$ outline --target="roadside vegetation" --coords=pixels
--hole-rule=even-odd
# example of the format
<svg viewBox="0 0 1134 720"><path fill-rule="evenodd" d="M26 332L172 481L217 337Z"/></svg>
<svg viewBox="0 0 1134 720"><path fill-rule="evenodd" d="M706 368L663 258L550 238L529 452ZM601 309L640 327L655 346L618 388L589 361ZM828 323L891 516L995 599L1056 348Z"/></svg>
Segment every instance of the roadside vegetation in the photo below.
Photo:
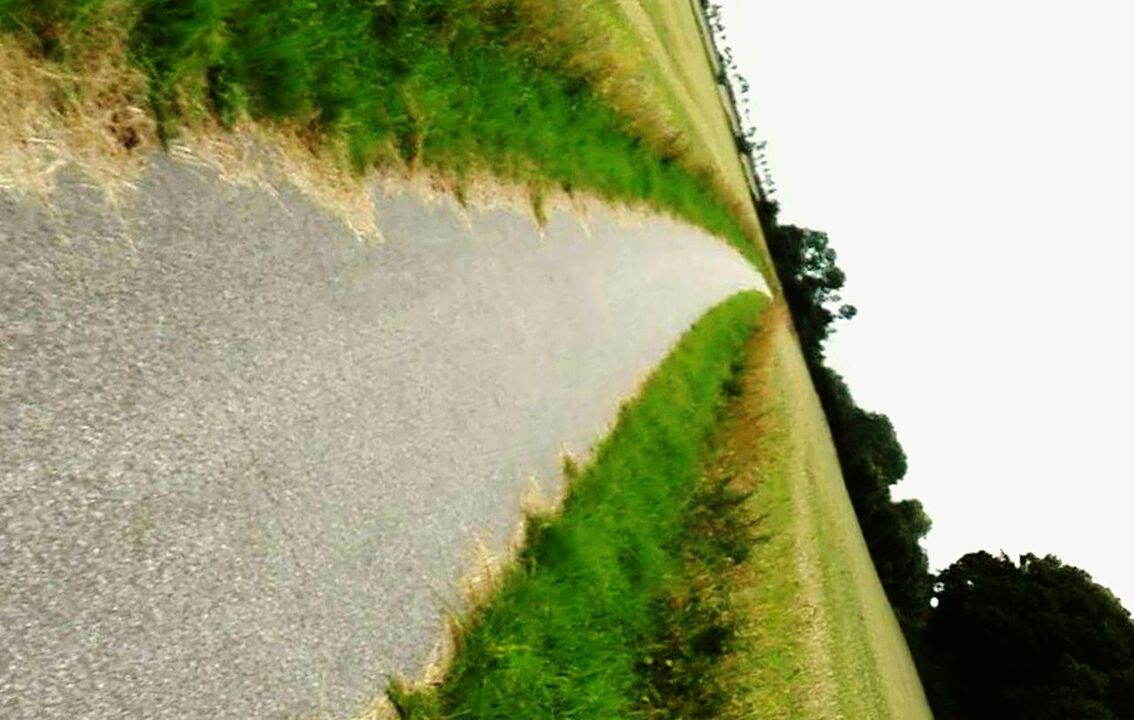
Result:
<svg viewBox="0 0 1134 720"><path fill-rule="evenodd" d="M390 696L401 717L414 720L459 717L825 718L834 716L905 720L930 717L910 653L874 570L839 471L838 462L785 308L752 295L739 295L710 312L686 336L621 415L619 423L585 470L569 469L570 493L559 514L532 517L523 553L504 574L501 588L460 623L459 649L448 675L435 686L393 686Z"/></svg>
<svg viewBox="0 0 1134 720"><path fill-rule="evenodd" d="M728 488L701 477L707 440L722 412L724 394L736 385L744 346L768 301L758 293L742 293L714 308L695 325L647 381L638 398L624 406L615 429L597 449L592 463L570 480L569 494L559 515L531 517L526 546L489 602L469 619L449 675L440 686L409 690L394 687L390 697L405 718L685 717L693 704L704 702L707 709L724 699L705 686L708 669L729 644L734 628L716 593L701 594L700 587L718 580L704 572L705 564L743 552L747 544L730 532L714 532L733 523L729 510L741 499Z"/></svg>
<svg viewBox="0 0 1134 720"><path fill-rule="evenodd" d="M127 103L149 108L161 140L173 139L182 127L210 119L230 127L245 120L288 125L312 146L357 172L389 165L427 168L451 178L457 186L482 172L529 187L538 216L543 197L553 190L590 192L610 201L643 202L686 219L730 241L760 266L764 258L755 250L759 229L721 179L721 171L690 151L688 132L674 120L634 53L627 24L601 3L522 0L332 0L317 3L289 0L0 0L0 30L49 65L48 74L82 73L109 54L124 57L143 72L144 84ZM139 139L128 133L118 139L129 149Z"/></svg>

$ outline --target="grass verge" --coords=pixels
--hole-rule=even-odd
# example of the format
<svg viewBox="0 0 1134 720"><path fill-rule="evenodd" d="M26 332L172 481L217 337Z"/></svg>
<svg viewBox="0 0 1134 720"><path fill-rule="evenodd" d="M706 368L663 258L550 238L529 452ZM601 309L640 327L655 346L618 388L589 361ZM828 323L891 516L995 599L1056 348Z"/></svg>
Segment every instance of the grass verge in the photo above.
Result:
<svg viewBox="0 0 1134 720"><path fill-rule="evenodd" d="M616 428L597 450L593 462L574 479L560 515L531 518L525 550L505 574L496 596L471 618L448 678L441 685L410 691L395 687L390 697L405 718L475 717L480 718L608 718L635 715L665 717L671 701L704 660L722 649L730 630L712 607L697 607L686 565L689 527L713 523L712 506L728 507L731 498L700 482L705 442L720 416L723 392L737 371L742 349L767 301L757 293L742 293L724 302L698 321L646 383L639 397L623 408Z"/></svg>
<svg viewBox="0 0 1134 720"><path fill-rule="evenodd" d="M296 125L316 148L330 148L342 164L358 171L392 163L427 167L461 180L480 171L532 187L535 196L549 189L586 190L610 201L643 202L686 219L734 243L767 274L767 264L753 243L759 232L722 190L718 171L690 157L686 139L652 100L651 86L618 55L624 44L599 40L619 27L601 3L566 0L189 0L0 0L0 30L20 38L25 46L65 73L77 73L105 54L124 54L146 73L146 101L164 138L172 137L181 125L212 117L229 126L243 119Z"/></svg>
<svg viewBox="0 0 1134 720"><path fill-rule="evenodd" d="M779 304L767 312L760 334L750 347L742 393L720 426L709 476L751 495L740 510L758 528L757 541L746 560L735 567L730 605L739 626L730 652L717 667L718 685L729 688L729 702L721 718L869 718L907 720L931 717L915 666L874 569L843 482L833 444L785 309Z"/></svg>
<svg viewBox="0 0 1134 720"><path fill-rule="evenodd" d="M908 720L931 717L913 662L873 567L845 489L826 424L783 304L766 308L764 299L742 294L716 308L697 324L647 383L639 399L625 407L619 423L584 473L570 472L575 481L560 515L533 518L523 554L504 574L501 590L468 619L451 673L441 684L410 690L396 685L390 694L402 717L415 720L455 717L498 718L828 718L835 717Z"/></svg>

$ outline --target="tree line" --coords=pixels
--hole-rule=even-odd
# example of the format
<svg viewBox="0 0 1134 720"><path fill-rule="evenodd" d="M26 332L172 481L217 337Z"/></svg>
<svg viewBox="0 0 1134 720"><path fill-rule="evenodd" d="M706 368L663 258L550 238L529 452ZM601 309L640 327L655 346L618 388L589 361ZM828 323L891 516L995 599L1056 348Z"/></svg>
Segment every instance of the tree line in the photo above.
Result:
<svg viewBox="0 0 1134 720"><path fill-rule="evenodd" d="M824 348L837 320L853 318L857 311L840 298L846 279L826 233L778 222L778 204L764 200L758 209L765 236L813 381L829 423L846 484L876 570L913 653L935 716L940 720L1134 720L1134 624L1129 613L1109 590L1095 583L1087 573L1050 556L1025 555L1016 560L983 552L968 553L939 574L931 573L921 541L932 525L919 500L894 500L890 489L906 475L907 460L892 423L885 415L858 407L844 379L826 364Z"/></svg>
<svg viewBox="0 0 1134 720"><path fill-rule="evenodd" d="M726 90L740 124L740 130L734 138L738 152L743 156L755 175L760 196L773 196L777 190L765 150L768 142L757 139L758 129L752 119L752 111L750 94L751 86L747 78L741 73L729 44L721 6L708 0L698 0L711 35L713 46L709 51L716 54L720 67L716 79L717 83Z"/></svg>

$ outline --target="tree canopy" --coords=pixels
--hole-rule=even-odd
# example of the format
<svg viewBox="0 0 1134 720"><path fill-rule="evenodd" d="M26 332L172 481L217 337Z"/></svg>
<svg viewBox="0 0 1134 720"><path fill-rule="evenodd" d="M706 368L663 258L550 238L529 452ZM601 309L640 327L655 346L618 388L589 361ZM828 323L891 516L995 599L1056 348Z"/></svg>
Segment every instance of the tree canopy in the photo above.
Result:
<svg viewBox="0 0 1134 720"><path fill-rule="evenodd" d="M939 720L1025 720L1127 720L1134 717L1134 622L1111 592L1094 582L1086 572L1064 564L1054 556L1023 555L1016 564L1006 556L979 552L966 555L940 574L934 595L937 603L926 624L925 646L946 686L945 698L939 697L936 709Z"/></svg>
<svg viewBox="0 0 1134 720"><path fill-rule="evenodd" d="M846 276L837 264L837 253L831 245L826 233L792 225L777 226L774 233L766 233L770 253L781 276L785 297L790 307L801 342L811 359L821 361L823 357L822 344L833 330L832 323L837 317L852 318L857 311L853 306L843 305L833 311L831 306L842 301L839 292L845 284ZM778 207L773 203L764 203L765 212L778 213Z"/></svg>

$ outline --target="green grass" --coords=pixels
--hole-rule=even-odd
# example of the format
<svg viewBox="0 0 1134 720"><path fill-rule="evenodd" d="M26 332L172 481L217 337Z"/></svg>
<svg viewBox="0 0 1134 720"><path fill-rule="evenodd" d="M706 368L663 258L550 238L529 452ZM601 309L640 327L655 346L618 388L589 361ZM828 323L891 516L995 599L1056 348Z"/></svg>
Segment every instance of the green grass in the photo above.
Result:
<svg viewBox="0 0 1134 720"><path fill-rule="evenodd" d="M638 398L623 407L617 427L597 450L593 462L575 479L560 515L532 519L525 549L492 599L472 620L447 680L440 686L409 693L395 689L391 696L406 718L567 718L666 717L687 690L688 670L703 665L729 634L717 608L694 606L689 560L726 554L727 547L709 542L690 554L691 527L712 527L716 514L707 509L729 506L731 498L701 480L706 443L723 407L723 390L737 370L737 361L766 302L762 295L746 292L723 302L695 325L647 382Z"/></svg>
<svg viewBox="0 0 1134 720"><path fill-rule="evenodd" d="M479 170L538 188L584 189L612 201L643 202L675 214L729 240L766 270L739 218L717 191L713 170L690 161L675 138L648 130L648 122L616 113L595 86L601 72L574 59L586 51L586 38L576 38L577 47L561 47L534 23L525 0L13 0L0 0L0 29L16 34L50 60L80 65L83 54L124 47L149 78L149 102L165 138L175 134L179 125L208 114L230 124L241 118L299 124L359 171L387 163L415 163L460 179Z"/></svg>

